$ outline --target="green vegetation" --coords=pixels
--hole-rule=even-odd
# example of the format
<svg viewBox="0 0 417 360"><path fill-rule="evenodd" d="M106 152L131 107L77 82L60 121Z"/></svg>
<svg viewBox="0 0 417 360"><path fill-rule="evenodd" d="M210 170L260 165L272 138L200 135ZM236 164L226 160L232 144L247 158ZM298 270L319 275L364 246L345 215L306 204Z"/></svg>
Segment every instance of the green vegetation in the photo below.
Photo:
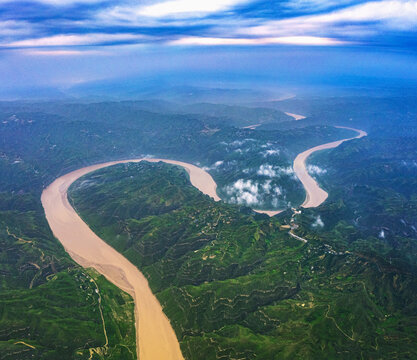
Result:
<svg viewBox="0 0 417 360"><path fill-rule="evenodd" d="M417 310L414 298L417 288L416 278L411 274L385 266L378 258L370 259L359 253L336 249L319 238L312 237L306 245L278 229L286 216L280 220L252 213L249 209L215 202L192 187L182 169L164 164L141 163L116 166L98 171L79 179L70 190L71 201L93 230L140 268L149 280L152 289L162 304L173 325L187 359L256 359L387 358L410 359L417 356Z"/></svg>
<svg viewBox="0 0 417 360"><path fill-rule="evenodd" d="M46 358L98 358L129 359L134 352L135 340L132 305L126 294L95 275L83 270L72 261L49 231L40 202L41 190L56 177L71 170L96 162L136 157L149 153L166 157L200 162L209 166L226 155L233 165L233 175L215 176L225 183L239 177L237 159L242 163L246 158L225 144L255 136L258 145L253 150L253 167L258 166L264 159L257 152L268 137L278 141L286 139L286 135L278 132L271 134L236 129L225 125L213 125L225 121L202 115L164 115L141 110L138 102L83 104L53 102L37 104L5 102L0 104L0 246L0 347L1 359ZM329 133L318 127L308 139L319 143L323 137L342 137L341 132L335 131ZM106 350L102 321L98 309L95 287L99 287L109 343ZM287 166L290 162L290 155L286 154L278 163ZM288 189L296 188L301 193L297 183L288 180ZM292 139L309 132L305 131L293 135ZM229 167L224 166L221 174L229 172ZM95 284L88 281L96 278Z"/></svg>
<svg viewBox="0 0 417 360"><path fill-rule="evenodd" d="M136 264L145 273L173 323L185 355L189 358L307 358L416 358L416 245L417 212L415 99L360 98L298 99L260 104L255 108L207 104L179 105L157 101L85 103L46 102L42 103L0 102L0 359L110 358L129 359L134 352L133 306L130 297L93 272L82 269L73 262L49 231L40 202L41 190L58 176L71 170L97 162L151 155L191 162L207 168L219 185L219 194L234 205L215 203L190 186L183 171L169 166L140 164L116 167L92 174L78 182L73 192L75 205L95 231ZM310 241L304 245L279 230L280 223L289 223L289 210L273 220L254 213L243 205L264 209L283 208L302 203L304 191L290 170L295 155L309 147L353 135L350 131L333 128L325 124L358 127L371 133L368 138L346 143L334 150L319 154L310 161L328 172L316 176L330 193L329 200L318 209L305 210L295 219L300 226L296 232ZM305 120L291 121L276 109L307 115ZM109 344L106 353L103 321L99 311L97 286ZM263 123L256 131L239 128L250 124Z"/></svg>
<svg viewBox="0 0 417 360"><path fill-rule="evenodd" d="M200 103L181 106L175 106L171 105L171 111L175 111L176 113L195 114L199 114L214 117L213 122L217 123L222 122L232 126L241 127L269 123L275 124L286 121L291 121L294 119L279 110L256 107L255 108L240 106L233 106L220 104Z"/></svg>
<svg viewBox="0 0 417 360"><path fill-rule="evenodd" d="M389 267L396 267L413 274L417 273L417 165L417 137L408 131L395 138L386 138L383 132L375 132L366 139L347 143L329 152L324 152L313 157L310 161L327 169L319 178L330 194L329 200L320 208L306 211L302 220L306 225L305 231L338 243L352 250L360 251L370 257L381 257ZM312 228L306 224L312 224L318 215L325 226Z"/></svg>
<svg viewBox="0 0 417 360"><path fill-rule="evenodd" d="M83 270L72 261L61 246L51 235L38 203L30 195L8 196L3 194L1 198L0 221L0 349L1 359L89 359L136 359L135 334L132 299L95 272L91 270ZM12 205L15 210L4 210ZM107 347L104 328L108 339Z"/></svg>
<svg viewBox="0 0 417 360"><path fill-rule="evenodd" d="M302 202L303 193L301 185L288 171L297 153L313 146L352 135L351 131L325 126L316 126L288 131L256 131L231 127L222 120L198 114L184 115L154 113L141 109L142 102L122 102L116 103L79 104L51 103L30 104L0 103L0 189L26 191L48 185L58 175L88 164L116 159L134 158L149 154L155 156L197 163L208 168L218 184L220 193L226 201L233 201L265 209L284 208ZM238 180L255 182L260 191L254 203L249 203L229 190ZM257 174L262 165L271 167L279 176L272 177ZM270 187L280 189L279 193L265 191L264 186L269 180ZM10 183L7 178L15 178L16 182ZM221 166L215 166L219 161L223 162ZM259 117L264 113L258 109ZM223 106L217 106L222 112Z"/></svg>
<svg viewBox="0 0 417 360"><path fill-rule="evenodd" d="M415 116L417 111L415 95L408 95L406 92L400 96L377 96L370 94L367 96L341 96L329 97L325 96L309 97L297 97L282 101L260 103L259 106L300 114L308 117L303 120L280 123L280 129L284 129L326 124L348 126L365 130L371 132L378 129L385 132L391 136L395 135L406 127L409 132L415 134L416 130L415 121ZM276 128L274 124L269 124L271 128Z"/></svg>

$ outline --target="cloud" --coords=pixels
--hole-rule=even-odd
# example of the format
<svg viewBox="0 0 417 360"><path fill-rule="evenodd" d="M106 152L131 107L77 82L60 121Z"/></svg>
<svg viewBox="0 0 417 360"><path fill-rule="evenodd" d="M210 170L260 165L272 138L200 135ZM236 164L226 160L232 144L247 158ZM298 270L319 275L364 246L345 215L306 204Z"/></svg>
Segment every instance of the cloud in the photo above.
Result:
<svg viewBox="0 0 417 360"><path fill-rule="evenodd" d="M310 174L317 175L321 175L327 173L327 170L321 168L315 165L309 165L307 166L307 170Z"/></svg>
<svg viewBox="0 0 417 360"><path fill-rule="evenodd" d="M282 188L278 187L272 185L272 180L267 180L263 183L259 183L251 180L240 179L231 185L225 187L225 191L229 198L231 203L242 204L242 205L253 206L265 204L268 198L273 207L277 207L279 202L279 198L283 193Z"/></svg>
<svg viewBox="0 0 417 360"><path fill-rule="evenodd" d="M6 37L13 36L13 37L32 34L33 30L33 26L29 23L25 21L21 21L9 20L1 21L0 19L0 37Z"/></svg>
<svg viewBox="0 0 417 360"><path fill-rule="evenodd" d="M0 45L4 47L30 47L34 48L39 47L74 46L93 45L101 45L109 43L117 43L133 41L142 41L147 38L145 35L127 34L123 33L119 34L93 33L89 34L80 34L56 35L47 37L26 39L12 42Z"/></svg>
<svg viewBox="0 0 417 360"><path fill-rule="evenodd" d="M274 170L272 165L266 164L262 164L258 170L257 173L258 175L270 177L275 177L277 176L277 172Z"/></svg>
<svg viewBox="0 0 417 360"><path fill-rule="evenodd" d="M381 22L388 26L402 29L417 25L417 1L413 0L406 1L396 0L390 0L386 1L374 1L354 6L327 14L316 16L310 19L320 24L327 23L340 23L347 22L351 23L360 22Z"/></svg>
<svg viewBox="0 0 417 360"><path fill-rule="evenodd" d="M184 46L269 46L286 45L309 46L339 46L358 43L376 37L381 41L390 41L388 37L382 38L384 34L394 31L404 34L404 30L415 33L417 29L417 0L392 0L370 1L357 4L358 0L291 0L273 5L266 1L244 0L214 0L210 1L182 0L155 1L149 0L139 3L128 0L122 0L116 3L105 0L41 0L29 2L0 1L5 11L0 12L0 37L4 47L37 47L52 46L117 45L124 42L144 42L157 45ZM69 14L64 16L58 15L58 10L53 7L74 6ZM280 9L272 17L264 12L265 7ZM31 15L27 18L28 6L32 2ZM23 16L25 21L17 21L17 16ZM23 15L18 15L19 5ZM129 29L127 34L123 34L123 29ZM44 5L52 6L46 10ZM64 29L71 29L71 34ZM300 12L308 14L299 16Z"/></svg>
<svg viewBox="0 0 417 360"><path fill-rule="evenodd" d="M183 37L169 42L170 45L191 46L199 45L200 46L237 46L272 45L293 45L326 46L347 44L345 41L324 37L310 36L284 36L282 37L269 37L247 38L237 38L203 37Z"/></svg>
<svg viewBox="0 0 417 360"><path fill-rule="evenodd" d="M272 188L271 183L272 181L271 180L267 180L262 186L262 187L265 192L269 194L270 193Z"/></svg>
<svg viewBox="0 0 417 360"><path fill-rule="evenodd" d="M247 139L240 140L236 140L228 144L226 142L226 145L233 147L241 146L249 142L254 142L257 140L250 138L245 138Z"/></svg>
<svg viewBox="0 0 417 360"><path fill-rule="evenodd" d="M273 145L271 142L267 142L266 144L261 145L261 148L265 148L269 147Z"/></svg>
<svg viewBox="0 0 417 360"><path fill-rule="evenodd" d="M161 1L149 4L135 4L119 5L103 9L96 14L96 20L100 21L104 21L109 24L113 24L126 25L126 22L130 24L135 24L139 26L166 26L165 21L170 21L170 25L186 26L195 25L201 25L194 22L208 15L219 13L227 12L237 5L241 5L246 3L250 0L213 0L209 1L193 0L172 0L170 1ZM178 23L178 20L184 20Z"/></svg>
<svg viewBox="0 0 417 360"><path fill-rule="evenodd" d="M77 56L98 55L108 55L108 53L100 51L94 50L85 50L81 51L77 50L23 50L25 51L21 51L26 55L35 56L50 56L54 57L71 56Z"/></svg>
<svg viewBox="0 0 417 360"><path fill-rule="evenodd" d="M261 201L259 191L259 184L250 180L239 179L232 185L226 187L226 192L231 198L232 203L243 204L250 205L248 206L259 204Z"/></svg>
<svg viewBox="0 0 417 360"><path fill-rule="evenodd" d="M202 169L206 171L213 170L214 170L223 165L224 163L224 161L218 161L216 162L212 165L209 167L203 167Z"/></svg>
<svg viewBox="0 0 417 360"><path fill-rule="evenodd" d="M280 150L273 150L269 149L271 150L267 150L262 153L262 154L264 157L273 156L278 156L280 154Z"/></svg>
<svg viewBox="0 0 417 360"><path fill-rule="evenodd" d="M315 220L315 221L312 225L312 227L316 228L319 227L321 228L324 227L324 223L321 218L320 215L318 215Z"/></svg>
<svg viewBox="0 0 417 360"><path fill-rule="evenodd" d="M343 39L350 34L360 37L362 35L367 36L381 30L416 30L417 20L417 0L404 1L400 0L386 0L384 1L374 1L352 6L322 14L300 16L286 19L266 21L262 24L236 29L236 35L244 36L248 35L262 37L286 36L295 37L321 37L337 39L343 43Z"/></svg>
<svg viewBox="0 0 417 360"><path fill-rule="evenodd" d="M283 167L279 168L279 173L286 175L293 175L294 173L294 171L292 167L288 167L284 168Z"/></svg>
<svg viewBox="0 0 417 360"><path fill-rule="evenodd" d="M76 4L91 4L102 3L106 1L107 0L31 0L33 1L28 0L27 2L32 3L38 3L55 6L60 6L60 7L64 6L68 6ZM0 0L0 4L3 3L11 3L17 1L15 0Z"/></svg>
<svg viewBox="0 0 417 360"><path fill-rule="evenodd" d="M287 2L284 6L289 9L293 10L312 11L316 12L335 7L345 6L353 3L357 1L353 0L293 0Z"/></svg>
<svg viewBox="0 0 417 360"><path fill-rule="evenodd" d="M263 83L278 84L326 84L350 86L349 80L371 86L371 81L381 84L383 78L398 86L415 82L415 48L417 25L416 0L383 0L379 1L341 0L285 0L281 1L255 0L211 1L151 0L38 0L0 0L0 37L2 88L12 88L28 84L51 84L70 85L74 76L96 81L120 77L132 80L149 76L173 83L184 82L219 84L224 87L227 82L234 85ZM332 49L294 49L284 45L313 46L328 46ZM103 57L97 63L94 50L118 57ZM83 61L67 61L63 59L83 55ZM34 56L44 57L42 61L32 61ZM189 49L204 45L204 51ZM280 147L274 144L259 151ZM353 47L339 48L351 44L361 44Z"/></svg>
<svg viewBox="0 0 417 360"><path fill-rule="evenodd" d="M137 7L134 11L139 15L151 17L167 17L171 16L180 17L188 17L203 16L207 14L219 12L227 10L237 5L247 2L243 0L212 0L208 1L194 0L172 0L168 1L160 2L146 6Z"/></svg>
<svg viewBox="0 0 417 360"><path fill-rule="evenodd" d="M270 178L277 177L278 177L282 175L291 176L289 175L294 175L294 171L292 167L282 167L274 166L267 164L262 164L257 171L257 174L261 176L272 177Z"/></svg>
<svg viewBox="0 0 417 360"><path fill-rule="evenodd" d="M265 180L267 181L263 184L261 186L263 190L266 194L271 194L276 195L278 196L283 194L283 191L281 187L277 186L272 186L272 180Z"/></svg>

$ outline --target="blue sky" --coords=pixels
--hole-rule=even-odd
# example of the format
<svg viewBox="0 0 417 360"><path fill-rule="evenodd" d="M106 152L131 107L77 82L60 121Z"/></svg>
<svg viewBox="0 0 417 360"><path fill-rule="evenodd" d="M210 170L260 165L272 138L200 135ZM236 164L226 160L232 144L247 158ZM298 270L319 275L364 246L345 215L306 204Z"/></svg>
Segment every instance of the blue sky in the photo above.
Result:
<svg viewBox="0 0 417 360"><path fill-rule="evenodd" d="M382 0L378 1L342 0L285 0L281 1L233 0L121 0L117 1L101 0L0 0L0 72L3 78L0 86L4 89L22 86L45 86L70 87L77 84L110 79L176 74L175 79L182 77L219 81L246 79L255 83L258 79L272 79L277 82L312 82L325 83L375 79L415 83L417 79L417 0Z"/></svg>

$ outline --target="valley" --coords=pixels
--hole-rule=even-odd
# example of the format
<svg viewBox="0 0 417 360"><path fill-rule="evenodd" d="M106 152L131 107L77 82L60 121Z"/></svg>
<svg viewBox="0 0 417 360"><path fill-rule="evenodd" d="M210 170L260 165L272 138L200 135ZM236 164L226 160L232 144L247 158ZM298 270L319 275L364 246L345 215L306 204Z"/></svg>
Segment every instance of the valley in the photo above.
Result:
<svg viewBox="0 0 417 360"><path fill-rule="evenodd" d="M399 347L402 357L414 357L414 338L411 332L415 319L412 296L416 289L414 274L414 150L412 116L404 115L394 128L389 127L392 112L387 112L381 123L371 121L367 112L361 120L339 120L331 114L332 100L324 101L327 125L322 125L301 100L289 99L278 104L295 114L294 101L310 116L296 121L258 107L250 112L252 125L257 112L265 123L254 129L242 129L249 123L238 119L246 110L242 107L219 106L220 119L207 114L216 106L203 107L204 114L175 115L176 108L152 113L156 102L84 103L0 103L0 202L1 240L0 273L2 277L0 353L12 358L52 358L58 353L82 359L137 359L137 301L130 282L141 273L158 318L169 335L168 346L155 351L167 351L187 359L244 358L304 358L343 357L347 351L357 355L392 358ZM110 160L110 166L85 174L68 187L68 203L61 214L74 209L88 236L94 236L105 253L95 251L79 241L81 257L67 252L69 237L62 248L59 235L46 220L40 196L55 179ZM316 207L301 207L307 192L292 168L297 155L317 146L355 137L353 130L334 126L358 126L362 121L368 136L345 142L332 149L315 152L305 160L305 168L328 197ZM132 269L130 281L112 266L100 265L93 259L104 254ZM183 168L156 161L160 159L177 159L199 170L202 178L190 176ZM120 159L146 159L139 163L116 164ZM66 200L57 189L52 203ZM406 102L403 106L408 115L415 111ZM354 114L356 109L349 110L349 100L344 104L347 114ZM229 112L237 126L230 126L227 117ZM86 266L96 265L96 270L83 268L72 259ZM67 218L56 212L58 224ZM381 105L378 99L374 108L368 103L369 112ZM401 175L401 181L392 176L392 170ZM67 234L75 232L76 226L67 228ZM192 183L210 194L205 196ZM28 302L33 304L33 311L28 310Z"/></svg>
<svg viewBox="0 0 417 360"><path fill-rule="evenodd" d="M77 214L68 201L68 189L76 181L85 175L103 168L119 164L136 163L143 161L154 163L161 162L180 166L186 170L193 186L216 201L220 200L216 192L217 185L209 174L203 170L193 165L177 161L161 159L133 159L111 162L94 165L74 171L57 179L42 192L42 202L48 222L54 234L74 260L84 267L91 267L95 269L117 286L131 295L136 303L135 309L138 359L154 359L158 358L171 359L183 359L173 331L157 300L153 295L145 278L130 262L93 233ZM305 159L313 152L334 147L350 139L346 139L335 142L318 146L303 153L303 161L298 155L293 163L297 175L302 182L307 193L306 197L311 203L312 195L321 190L315 181L312 188L301 176L309 176L305 167ZM307 200L302 206L311 207L320 205L325 199L320 202L316 202L311 206ZM291 229L290 235L298 240L307 241L294 234ZM272 216L276 215L280 212L260 212Z"/></svg>

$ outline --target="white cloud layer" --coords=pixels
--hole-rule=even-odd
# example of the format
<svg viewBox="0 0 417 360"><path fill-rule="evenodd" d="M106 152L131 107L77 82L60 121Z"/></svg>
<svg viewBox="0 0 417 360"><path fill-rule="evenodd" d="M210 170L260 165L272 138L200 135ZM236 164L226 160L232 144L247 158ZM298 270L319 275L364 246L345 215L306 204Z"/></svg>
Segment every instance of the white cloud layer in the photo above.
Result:
<svg viewBox="0 0 417 360"><path fill-rule="evenodd" d="M29 2L45 4L58 7L79 4L89 5L103 3L99 6L91 6L90 16L77 20L66 20L56 35L45 36L49 31L52 22L27 22L14 20L0 21L0 47L19 47L74 46L112 44L125 41L139 42L145 37L155 44L178 46L247 46L272 45L325 46L338 46L364 42L375 36L381 37L384 33L395 32L417 32L417 0L389 0L371 1L349 6L355 0L292 0L283 4L290 14L295 9L315 12L322 11L318 14L290 17L285 19L273 20L260 17L250 17L236 10L239 6L256 1L252 0L144 0L140 1L124 0L117 4L102 0L29 0ZM155 31L159 35L154 37L134 34L106 34L108 27L114 26L145 28L171 28L167 33ZM97 33L77 34L67 33L61 29L72 28L92 29ZM192 33L186 30L194 25L204 29ZM336 10L323 12L341 5L346 6ZM9 0L0 0L0 4L14 3ZM55 19L58 25L61 20Z"/></svg>
<svg viewBox="0 0 417 360"><path fill-rule="evenodd" d="M318 215L315 220L313 224L312 223L312 227L316 228L320 227L320 228L324 227L324 223L321 218L320 215Z"/></svg>
<svg viewBox="0 0 417 360"><path fill-rule="evenodd" d="M412 29L416 30L417 22L417 0L384 0L382 1L374 1L352 6L327 13L316 15L301 16L287 19L267 21L260 25L245 27L236 30L236 34L243 36L248 35L262 37L280 37L284 36L295 37L314 37L332 39L336 36L345 36L351 34L358 36L362 35L368 35L372 32L377 31L379 25L381 29L387 30L388 29L399 30ZM370 23L374 25L369 26Z"/></svg>
<svg viewBox="0 0 417 360"><path fill-rule="evenodd" d="M0 37L17 36L28 35L32 33L33 31L32 25L26 22L22 21L17 21L11 20L1 21L0 19Z"/></svg>
<svg viewBox="0 0 417 360"><path fill-rule="evenodd" d="M286 5L287 8L299 10L304 10L304 11L308 10L319 11L317 10L327 9L336 6L347 5L354 2L354 0L291 0Z"/></svg>
<svg viewBox="0 0 417 360"><path fill-rule="evenodd" d="M307 170L310 174L317 175L321 175L327 173L327 170L321 168L315 165L309 165L307 166Z"/></svg>
<svg viewBox="0 0 417 360"><path fill-rule="evenodd" d="M248 206L259 204L261 200L259 192L259 184L250 180L239 179L233 185L226 187L226 192L231 198L232 203L243 204L250 205Z"/></svg>
<svg viewBox="0 0 417 360"><path fill-rule="evenodd" d="M150 26L165 25L157 22L159 21L171 20L183 21L169 24L174 25L181 25L186 26L191 24L190 22L196 21L200 18L212 14L226 11L236 6L247 2L250 0L212 0L208 1L202 0L172 0L170 1L162 1L146 4L131 3L122 5L118 5L101 11L97 14L96 19L98 22L103 21L107 24L116 24L120 25L128 23L140 26Z"/></svg>
<svg viewBox="0 0 417 360"><path fill-rule="evenodd" d="M259 183L251 180L247 180L239 179L234 183L226 187L225 190L230 198L230 202L233 203L251 206L255 206L265 203L264 196L268 194L271 200L271 204L275 207L279 204L279 196L283 194L282 188L272 186L272 181L267 179L264 183Z"/></svg>
<svg viewBox="0 0 417 360"><path fill-rule="evenodd" d="M74 46L91 45L127 41L136 41L145 39L146 37L142 35L132 34L115 34L93 33L91 34L85 34L77 35L79 34L65 35L57 35L46 37L29 39L16 41L1 45L1 46L14 47L46 47L69 46Z"/></svg>
<svg viewBox="0 0 417 360"><path fill-rule="evenodd" d="M60 6L60 7L64 6L68 6L76 4L92 4L105 2L107 0L29 0L26 2L31 3L38 3L55 6ZM5 3L12 3L16 0L0 0L0 4Z"/></svg>
<svg viewBox="0 0 417 360"><path fill-rule="evenodd" d="M224 161L217 161L209 167L203 167L203 170L207 171L211 170L215 170L216 169L224 164Z"/></svg>
<svg viewBox="0 0 417 360"><path fill-rule="evenodd" d="M277 172L274 169L272 165L266 164L262 164L258 170L257 173L258 175L270 177L275 177L277 176Z"/></svg>
<svg viewBox="0 0 417 360"><path fill-rule="evenodd" d="M19 50L17 51L22 52L26 55L34 56L53 57L58 57L79 56L83 56L98 55L103 56L108 55L108 53L100 51L94 50L82 50L84 51L76 50L40 50L34 49L36 50Z"/></svg>
<svg viewBox="0 0 417 360"><path fill-rule="evenodd" d="M191 46L199 45L200 46L229 46L238 45L242 46L265 45L295 45L324 46L345 44L348 42L325 37L309 36L283 36L281 37L268 37L246 38L231 38L209 37L183 37L169 42L170 45Z"/></svg>
<svg viewBox="0 0 417 360"><path fill-rule="evenodd" d="M247 2L243 0L209 0L211 1L203 0L172 0L170 1L165 1L141 7L137 7L135 11L138 15L153 17L165 17L169 16L182 17L193 17L197 15L204 15L217 12L224 11L237 5Z"/></svg>
<svg viewBox="0 0 417 360"><path fill-rule="evenodd" d="M294 175L294 171L292 167L285 167L273 166L269 164L262 164L257 171L257 175L264 176L272 178L274 177L278 177L282 175L284 175L289 176Z"/></svg>
<svg viewBox="0 0 417 360"><path fill-rule="evenodd" d="M270 149L268 150L267 150L262 153L264 157L273 156L278 156L280 154L280 150L276 150Z"/></svg>

